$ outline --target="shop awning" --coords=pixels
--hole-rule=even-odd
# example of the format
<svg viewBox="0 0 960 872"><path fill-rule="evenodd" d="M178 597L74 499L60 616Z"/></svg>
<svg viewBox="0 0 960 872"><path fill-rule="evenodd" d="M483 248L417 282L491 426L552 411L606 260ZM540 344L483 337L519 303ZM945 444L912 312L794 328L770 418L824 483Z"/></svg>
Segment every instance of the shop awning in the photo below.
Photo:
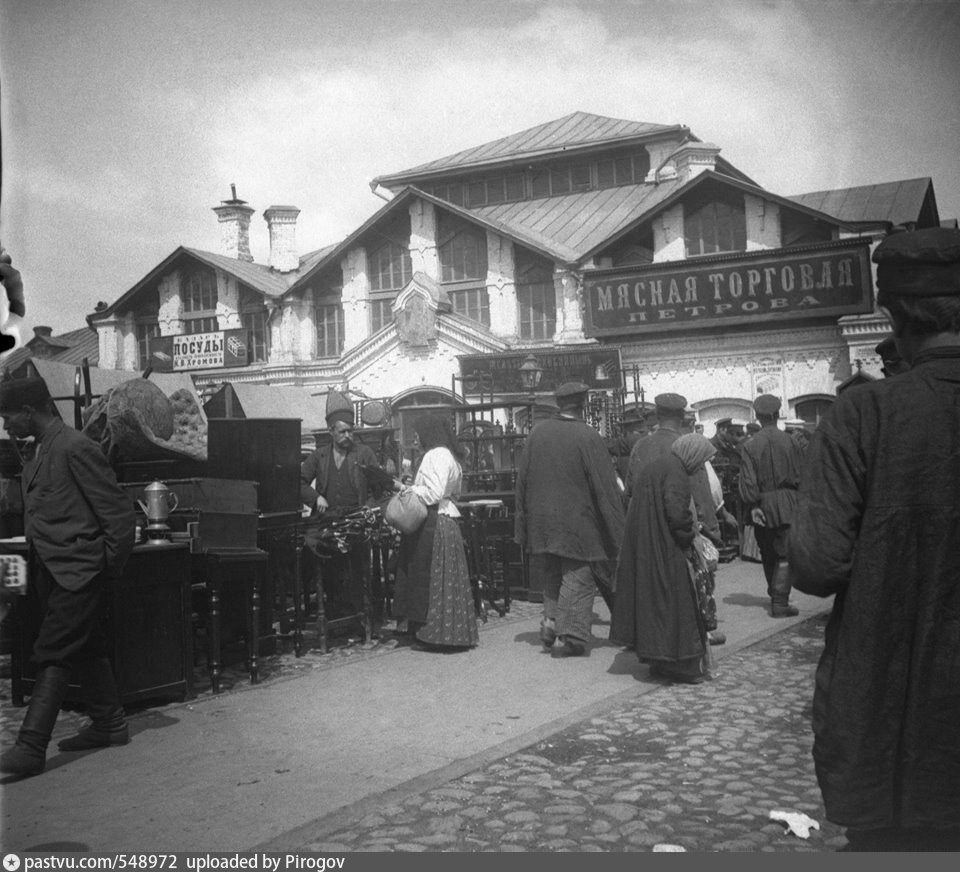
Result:
<svg viewBox="0 0 960 872"><path fill-rule="evenodd" d="M326 405L326 390L319 387L305 387L242 383L227 383L208 399L204 408L208 418L297 418L301 420L301 433L307 434L326 429L325 413Z"/></svg>

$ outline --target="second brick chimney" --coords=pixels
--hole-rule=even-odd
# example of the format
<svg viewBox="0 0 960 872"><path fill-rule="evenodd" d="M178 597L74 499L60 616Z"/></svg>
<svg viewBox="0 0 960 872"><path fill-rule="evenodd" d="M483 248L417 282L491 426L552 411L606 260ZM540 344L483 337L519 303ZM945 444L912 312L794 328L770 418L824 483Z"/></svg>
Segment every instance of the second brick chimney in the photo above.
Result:
<svg viewBox="0 0 960 872"><path fill-rule="evenodd" d="M264 211L264 218L268 226L269 234L269 266L279 272L288 272L299 268L299 257L296 244L295 233L296 223L300 210L295 206L273 205Z"/></svg>
<svg viewBox="0 0 960 872"><path fill-rule="evenodd" d="M253 262L249 241L249 229L250 219L254 211L246 202L237 198L235 185L231 185L232 198L221 202L220 206L212 208L218 217L221 228L221 253L228 257L248 262Z"/></svg>

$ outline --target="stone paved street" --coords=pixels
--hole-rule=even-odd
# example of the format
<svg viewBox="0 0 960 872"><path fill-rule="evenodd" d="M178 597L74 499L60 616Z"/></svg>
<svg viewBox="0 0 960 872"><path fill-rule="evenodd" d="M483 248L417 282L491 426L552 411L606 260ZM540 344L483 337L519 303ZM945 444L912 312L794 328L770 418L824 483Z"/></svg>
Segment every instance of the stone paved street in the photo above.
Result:
<svg viewBox="0 0 960 872"><path fill-rule="evenodd" d="M306 851L649 851L666 844L692 851L834 852L846 842L841 829L826 822L811 758L810 710L814 669L822 647L825 615L799 624L722 660L713 681L698 686L666 685L466 775L384 807L360 819L317 824L318 838L293 848ZM772 810L802 812L820 823L806 840L789 832L785 824L768 818Z"/></svg>

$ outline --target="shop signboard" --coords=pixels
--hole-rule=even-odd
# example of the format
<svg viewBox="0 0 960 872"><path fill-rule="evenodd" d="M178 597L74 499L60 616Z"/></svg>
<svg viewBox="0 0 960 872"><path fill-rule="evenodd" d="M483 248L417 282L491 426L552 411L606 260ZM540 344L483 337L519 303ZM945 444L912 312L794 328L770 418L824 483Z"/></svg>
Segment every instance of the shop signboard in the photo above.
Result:
<svg viewBox="0 0 960 872"><path fill-rule="evenodd" d="M458 357L462 382L465 393L521 394L526 392L521 379L520 368L528 356L532 354L542 372L538 393L551 392L566 382L579 381L591 388L608 390L624 387L620 348L608 347L602 348L556 350L552 348L532 349L503 353L468 355Z"/></svg>
<svg viewBox="0 0 960 872"><path fill-rule="evenodd" d="M760 251L587 272L584 277L584 333L590 337L691 329L869 313L874 310L868 241L850 240L801 247Z"/></svg>
<svg viewBox="0 0 960 872"><path fill-rule="evenodd" d="M175 372L191 370L247 366L250 361L250 330L245 328L201 333L154 337L149 340L151 367L158 372Z"/></svg>

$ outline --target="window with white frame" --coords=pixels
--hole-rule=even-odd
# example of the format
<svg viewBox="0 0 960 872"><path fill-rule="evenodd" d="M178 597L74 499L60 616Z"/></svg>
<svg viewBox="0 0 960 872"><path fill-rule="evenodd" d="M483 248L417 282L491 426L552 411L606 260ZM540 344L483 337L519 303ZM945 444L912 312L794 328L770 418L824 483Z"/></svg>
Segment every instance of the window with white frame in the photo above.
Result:
<svg viewBox="0 0 960 872"><path fill-rule="evenodd" d="M547 340L552 339L556 330L556 294L553 279L553 267L549 261L518 246L515 259L519 336L524 339L537 340Z"/></svg>
<svg viewBox="0 0 960 872"><path fill-rule="evenodd" d="M382 329L393 321L392 305L394 300L394 294L388 297L382 298L372 298L370 301L370 319L371 333L375 333Z"/></svg>
<svg viewBox="0 0 960 872"><path fill-rule="evenodd" d="M137 344L138 368L142 370L146 368L150 362L150 340L160 335L159 324L154 320L136 322L135 327L136 338Z"/></svg>
<svg viewBox="0 0 960 872"><path fill-rule="evenodd" d="M453 311L486 326L490 325L489 301L486 285L487 269L487 248L486 231L448 213L440 211L438 215L437 236L441 281L451 301Z"/></svg>
<svg viewBox="0 0 960 872"><path fill-rule="evenodd" d="M317 302L314 308L313 321L317 330L317 357L338 357L343 350L343 308L338 301L332 301L327 296Z"/></svg>
<svg viewBox="0 0 960 872"><path fill-rule="evenodd" d="M684 203L684 231L687 257L725 252L746 251L746 222L743 195L724 191L710 185L705 185L701 196Z"/></svg>
<svg viewBox="0 0 960 872"><path fill-rule="evenodd" d="M209 269L199 268L185 274L181 290L183 327L184 332L190 334L205 332L213 332L220 329L216 310L218 301L216 275Z"/></svg>
<svg viewBox="0 0 960 872"><path fill-rule="evenodd" d="M242 327L248 331L249 339L249 361L253 363L269 361L270 339L268 323L268 311L263 295L242 285L239 290L240 318Z"/></svg>

